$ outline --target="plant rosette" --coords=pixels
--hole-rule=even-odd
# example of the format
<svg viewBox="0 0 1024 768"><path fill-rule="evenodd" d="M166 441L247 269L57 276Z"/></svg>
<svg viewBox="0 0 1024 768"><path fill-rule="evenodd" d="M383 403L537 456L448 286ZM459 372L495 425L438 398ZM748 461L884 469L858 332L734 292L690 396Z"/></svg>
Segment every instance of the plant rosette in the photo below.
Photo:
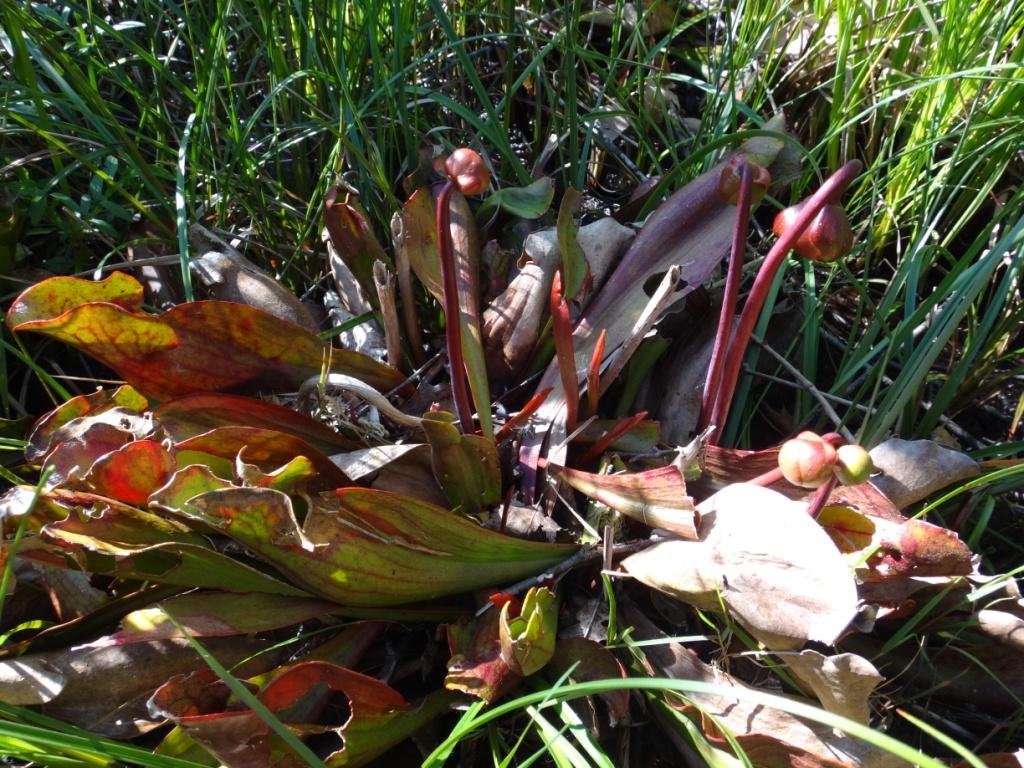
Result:
<svg viewBox="0 0 1024 768"><path fill-rule="evenodd" d="M533 587L526 593L518 616L511 617L514 601L507 601L501 608L499 629L502 657L512 670L525 677L537 672L546 665L553 655L557 636L557 603L554 592L545 587Z"/></svg>

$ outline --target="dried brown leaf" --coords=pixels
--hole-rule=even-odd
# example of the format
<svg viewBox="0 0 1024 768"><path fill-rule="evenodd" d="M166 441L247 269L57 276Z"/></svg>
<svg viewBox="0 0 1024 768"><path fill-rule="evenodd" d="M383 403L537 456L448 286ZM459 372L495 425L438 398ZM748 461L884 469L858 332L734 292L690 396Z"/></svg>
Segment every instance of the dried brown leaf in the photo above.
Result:
<svg viewBox="0 0 1024 768"><path fill-rule="evenodd" d="M806 514L805 506L759 486L740 484L729 486L699 505L702 540L698 542L665 541L623 560L623 568L644 583L702 608L715 609L720 596L734 617L766 646L779 650L798 648L809 640L832 643L856 615L857 601L856 586L849 567L824 530Z"/></svg>
<svg viewBox="0 0 1024 768"><path fill-rule="evenodd" d="M662 639L661 643L645 646L644 651L651 674L684 680L694 680L721 686L724 690L735 689L739 695L731 696L727 693L692 693L687 696L692 705L673 704L695 719L712 743L727 750L730 744L721 733L724 729L730 733L754 766L798 766L810 768L890 768L906 766L905 762L885 751L826 726L801 719L784 711L742 698L742 693L752 689L722 669L705 664L691 651L679 644L668 640L635 606L623 604L624 617L634 628L634 637L640 640Z"/></svg>
<svg viewBox="0 0 1024 768"><path fill-rule="evenodd" d="M868 660L851 653L828 656L813 650L805 650L797 654L782 654L780 657L796 678L812 692L826 710L867 725L870 717L869 696L884 679Z"/></svg>
<svg viewBox="0 0 1024 768"><path fill-rule="evenodd" d="M980 468L977 463L965 454L940 445L930 440L910 441L894 438L877 446L870 451L872 461L881 475L872 478L873 484L902 509L928 496L939 489L980 474Z"/></svg>

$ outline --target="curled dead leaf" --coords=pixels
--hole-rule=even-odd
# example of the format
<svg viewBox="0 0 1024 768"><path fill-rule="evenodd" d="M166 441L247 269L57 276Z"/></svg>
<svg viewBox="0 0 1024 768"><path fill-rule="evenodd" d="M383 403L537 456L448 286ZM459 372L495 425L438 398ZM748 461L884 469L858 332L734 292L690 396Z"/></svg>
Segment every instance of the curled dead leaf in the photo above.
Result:
<svg viewBox="0 0 1024 768"><path fill-rule="evenodd" d="M525 364L536 345L548 305L552 279L561 262L557 230L552 228L533 233L526 239L519 272L501 295L495 299L483 314L483 336L492 373L505 376ZM575 237L586 260L593 286L599 286L610 268L634 237L633 231L608 216L580 228Z"/></svg>
<svg viewBox="0 0 1024 768"><path fill-rule="evenodd" d="M192 272L206 288L209 297L224 301L235 302L258 308L272 315L297 324L315 333L319 327L307 308L295 295L276 280L258 267L223 239L200 225L194 223L189 230L189 240L194 252L200 254L188 264Z"/></svg>
<svg viewBox="0 0 1024 768"><path fill-rule="evenodd" d="M783 654L779 656L796 678L812 692L826 710L864 724L868 724L870 715L869 698L873 691L884 679L875 667L866 658L850 653L827 656L813 650L805 650L797 654Z"/></svg>
<svg viewBox="0 0 1024 768"><path fill-rule="evenodd" d="M578 491L635 520L654 528L661 528L687 539L696 539L700 517L694 506L692 498L687 495L684 479L678 469L672 465L643 472L599 475L549 464L545 467L555 477L561 478Z"/></svg>
<svg viewBox="0 0 1024 768"><path fill-rule="evenodd" d="M158 725L163 718L153 718L146 713L145 699L170 677L187 672L201 663L195 651L186 640L178 638L115 644L102 639L97 643L29 655L0 662L0 701L21 706L42 705L48 714L115 738L129 738ZM264 643L245 637L209 638L204 644L223 664L234 665L250 658L255 658L242 671L251 674L273 667L282 652L265 653Z"/></svg>
<svg viewBox="0 0 1024 768"><path fill-rule="evenodd" d="M978 617L979 628L988 635L1000 642L1014 647L1020 651L1024 651L1024 619L1010 612L991 609L984 609L979 612Z"/></svg>

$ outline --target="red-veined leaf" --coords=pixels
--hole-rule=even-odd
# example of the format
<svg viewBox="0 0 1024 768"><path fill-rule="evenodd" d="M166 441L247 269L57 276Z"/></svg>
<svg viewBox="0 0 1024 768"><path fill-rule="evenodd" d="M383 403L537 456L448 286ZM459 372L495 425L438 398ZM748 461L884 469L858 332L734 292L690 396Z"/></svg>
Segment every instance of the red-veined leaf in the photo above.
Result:
<svg viewBox="0 0 1024 768"><path fill-rule="evenodd" d="M435 598L522 578L540 571L570 554L573 546L526 541L496 533L445 509L408 497L360 488L342 488L313 500L301 529L295 518L289 497L269 489L231 488L207 493L192 499L182 512L232 537L315 594L349 606L387 606Z"/></svg>
<svg viewBox="0 0 1024 768"><path fill-rule="evenodd" d="M325 455L304 440L293 435L269 429L245 426L223 426L184 440L175 445L176 451L198 451L234 461L238 456L246 463L255 465L265 471L272 471L286 464L299 455L309 459L320 474L321 489L349 485L350 481L343 471Z"/></svg>
<svg viewBox="0 0 1024 768"><path fill-rule="evenodd" d="M685 481L677 468L671 465L643 472L601 475L545 464L548 471L585 495L648 526L667 529L685 538L696 539L700 517L691 497L687 495Z"/></svg>
<svg viewBox="0 0 1024 768"><path fill-rule="evenodd" d="M322 423L292 409L256 398L220 393L201 393L178 398L159 405L153 412L153 418L178 442L218 427L243 425L273 430L302 438L325 454L355 450L362 446L334 431Z"/></svg>
<svg viewBox="0 0 1024 768"><path fill-rule="evenodd" d="M390 389L404 380L399 372L357 352L329 347L311 331L247 305L218 301L204 301L177 305L158 317L122 305L88 299L93 283L70 277L54 277L36 284L23 293L8 312L8 323L13 331L36 331L68 343L112 368L141 393L160 401L192 393L246 386L263 386L270 389L292 388L324 368L351 375L379 389ZM72 305L74 295L82 297Z"/></svg>
<svg viewBox="0 0 1024 768"><path fill-rule="evenodd" d="M63 439L62 428L73 421L89 415L95 416L112 409L122 409L122 411L140 413L148 407L148 401L131 387L123 386L115 390L101 389L89 394L73 397L55 408L37 421L33 427L26 449L26 458L31 462L50 450L54 442Z"/></svg>
<svg viewBox="0 0 1024 768"><path fill-rule="evenodd" d="M151 493L166 483L176 468L174 457L158 442L153 440L136 440L101 457L91 466L84 479L85 484L101 495L135 506L145 506Z"/></svg>

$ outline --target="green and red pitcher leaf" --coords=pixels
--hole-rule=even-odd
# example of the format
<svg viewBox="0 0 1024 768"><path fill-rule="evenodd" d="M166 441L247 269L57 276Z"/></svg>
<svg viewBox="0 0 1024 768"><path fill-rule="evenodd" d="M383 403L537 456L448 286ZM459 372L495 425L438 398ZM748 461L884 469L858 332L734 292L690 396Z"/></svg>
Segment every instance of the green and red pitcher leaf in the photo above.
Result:
<svg viewBox="0 0 1024 768"><path fill-rule="evenodd" d="M444 508L404 496L361 488L343 488L314 500L300 528L288 496L270 489L228 488L195 496L181 512L231 537L313 593L347 606L374 607L416 602L513 581L539 572L573 552L574 546L525 541L491 531Z"/></svg>

